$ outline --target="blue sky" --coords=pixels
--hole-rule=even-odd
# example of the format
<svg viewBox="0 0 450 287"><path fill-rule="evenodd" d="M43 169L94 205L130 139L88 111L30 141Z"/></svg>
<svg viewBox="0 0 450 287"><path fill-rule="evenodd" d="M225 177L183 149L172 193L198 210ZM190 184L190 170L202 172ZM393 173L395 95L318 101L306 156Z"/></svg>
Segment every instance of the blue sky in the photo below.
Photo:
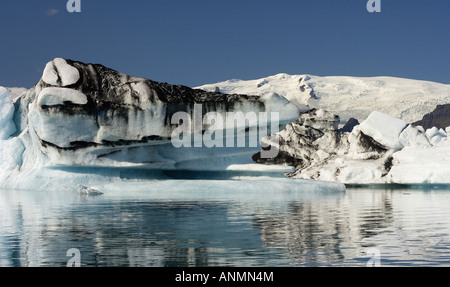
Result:
<svg viewBox="0 0 450 287"><path fill-rule="evenodd" d="M258 0L145 0L81 0L82 13L68 13L66 9L67 0L3 0L0 6L2 24L0 28L0 85L32 87L40 78L45 64L56 56L92 63L99 63L124 73L170 83L194 86L231 79L255 79L283 72L293 74L369 76L392 76L426 80L450 84L450 0L382 0L382 13L368 13L366 9L367 0Z"/></svg>

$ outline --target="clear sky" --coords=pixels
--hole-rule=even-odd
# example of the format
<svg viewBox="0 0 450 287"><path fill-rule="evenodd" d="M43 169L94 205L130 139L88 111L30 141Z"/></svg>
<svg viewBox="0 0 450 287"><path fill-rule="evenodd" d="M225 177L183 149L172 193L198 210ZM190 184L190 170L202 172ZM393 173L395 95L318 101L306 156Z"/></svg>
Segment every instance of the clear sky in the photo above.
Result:
<svg viewBox="0 0 450 287"><path fill-rule="evenodd" d="M2 0L0 6L1 19L0 32L0 85L31 87L39 80L46 63L57 56L92 63L99 63L124 73L170 83L194 86L231 79L255 79L279 73L348 76L392 76L426 80L450 84L450 0L381 0L382 13L369 13L366 9L367 0L141 0L81 0L82 13L68 13L66 9L67 0Z"/></svg>

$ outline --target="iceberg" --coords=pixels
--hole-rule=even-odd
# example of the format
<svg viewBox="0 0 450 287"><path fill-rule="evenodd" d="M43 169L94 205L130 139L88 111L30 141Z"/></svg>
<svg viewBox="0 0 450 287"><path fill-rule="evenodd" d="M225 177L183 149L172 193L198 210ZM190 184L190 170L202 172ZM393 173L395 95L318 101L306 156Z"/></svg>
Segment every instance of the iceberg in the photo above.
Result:
<svg viewBox="0 0 450 287"><path fill-rule="evenodd" d="M88 64L67 59L57 58L47 63L39 83L15 99L7 88L0 88L1 127L0 140L0 187L17 189L74 190L81 184L83 193L89 193L93 187L130 182L145 182L151 184L161 180L174 181L174 186L178 180L206 180L239 181L267 180L276 186L282 179L300 190L305 187L346 190L342 184L289 179L285 177L285 173L294 171L291 167L269 166L254 163L251 156L258 152L264 153L267 149L261 139L271 133L280 131L288 124L299 118L300 110L285 98L275 93L259 96L236 94L223 94L218 91L210 92L178 85L172 85L123 74L99 64Z"/></svg>
<svg viewBox="0 0 450 287"><path fill-rule="evenodd" d="M428 148L424 147L407 147L393 155L393 166L389 174L391 182L405 183L428 184L450 184L450 142L446 139L445 141Z"/></svg>
<svg viewBox="0 0 450 287"><path fill-rule="evenodd" d="M378 111L372 112L366 120L353 128L351 132L343 132L337 129L339 117L327 111L314 109L303 113L298 120L289 125L278 134L279 140L277 147L280 151L277 158L268 160L255 157L256 162L271 164L283 164L295 166L296 170L288 176L295 178L337 182L348 184L450 184L450 163L448 156L450 151L449 130L433 128L425 131L422 127L409 124L402 120ZM270 136L268 140L270 145Z"/></svg>
<svg viewBox="0 0 450 287"><path fill-rule="evenodd" d="M79 185L78 188L78 192L80 195L93 196L99 196L103 194L103 193L93 188L84 186L83 185Z"/></svg>
<svg viewBox="0 0 450 287"><path fill-rule="evenodd" d="M403 148L403 146L400 142L400 134L404 131L408 124L404 121L393 117L391 117L386 114L376 111L375 110L360 126L360 131L369 136L382 145L390 149L399 150Z"/></svg>

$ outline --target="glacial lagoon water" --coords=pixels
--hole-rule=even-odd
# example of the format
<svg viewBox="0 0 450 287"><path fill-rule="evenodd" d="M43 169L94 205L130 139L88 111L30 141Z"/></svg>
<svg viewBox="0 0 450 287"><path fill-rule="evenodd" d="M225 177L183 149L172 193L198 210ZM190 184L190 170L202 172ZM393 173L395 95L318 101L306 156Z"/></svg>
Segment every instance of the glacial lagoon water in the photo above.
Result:
<svg viewBox="0 0 450 287"><path fill-rule="evenodd" d="M322 191L251 190L247 193L231 189L226 192L212 190L199 192L176 190L146 190L142 187L135 189L131 187L107 191L99 197L81 196L71 191L34 191L0 190L0 266L38 266L65 267L73 255L67 250L74 249L79 251L81 266L143 266L156 267L235 266L239 267L312 266L356 266L365 267L369 263L378 263L382 266L450 266L450 188L446 186L403 188L393 187L361 188L348 188L346 192Z"/></svg>

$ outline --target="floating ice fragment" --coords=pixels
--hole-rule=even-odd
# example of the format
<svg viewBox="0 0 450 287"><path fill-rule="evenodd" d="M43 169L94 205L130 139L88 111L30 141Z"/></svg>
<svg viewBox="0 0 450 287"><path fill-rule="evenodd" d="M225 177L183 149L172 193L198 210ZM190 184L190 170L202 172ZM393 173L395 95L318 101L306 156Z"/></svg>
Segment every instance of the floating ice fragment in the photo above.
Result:
<svg viewBox="0 0 450 287"><path fill-rule="evenodd" d="M78 189L78 193L82 195L93 196L99 196L103 194L103 193L95 189L81 185L79 185Z"/></svg>

